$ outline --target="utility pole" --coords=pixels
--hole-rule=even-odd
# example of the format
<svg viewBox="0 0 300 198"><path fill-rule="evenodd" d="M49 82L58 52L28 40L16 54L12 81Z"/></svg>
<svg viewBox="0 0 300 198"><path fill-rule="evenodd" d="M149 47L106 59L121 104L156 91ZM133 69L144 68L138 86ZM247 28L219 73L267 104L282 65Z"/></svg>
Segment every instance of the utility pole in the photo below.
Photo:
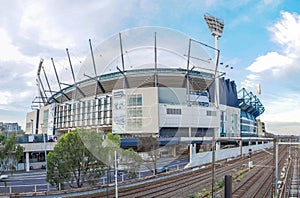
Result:
<svg viewBox="0 0 300 198"><path fill-rule="evenodd" d="M117 163L118 165L117 160L117 152L116 149L114 154L115 156L115 197L118 198L118 172Z"/></svg>
<svg viewBox="0 0 300 198"><path fill-rule="evenodd" d="M219 57L218 40L222 35L224 24L223 20L220 19L213 16L208 15L204 15L204 18L211 32L212 36L214 36L215 40L215 68L214 81L215 87L214 100L216 109L216 113L217 119L216 118L217 124L217 128L216 126L214 133L213 131L212 144L212 197L215 198L216 194L215 183L215 146L216 142L215 137L219 133L220 123L220 119L219 98L219 78L218 65Z"/></svg>

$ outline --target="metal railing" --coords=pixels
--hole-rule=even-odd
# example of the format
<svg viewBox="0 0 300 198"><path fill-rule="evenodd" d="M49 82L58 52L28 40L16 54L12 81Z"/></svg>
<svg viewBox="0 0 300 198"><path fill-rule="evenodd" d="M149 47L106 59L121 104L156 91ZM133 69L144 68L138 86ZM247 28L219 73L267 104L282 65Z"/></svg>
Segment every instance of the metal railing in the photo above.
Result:
<svg viewBox="0 0 300 198"><path fill-rule="evenodd" d="M6 185L0 186L0 196L3 195L19 193L28 193L32 192L33 193L49 191L54 192L58 192L59 190L54 186L53 186L46 183L45 184L41 184L21 185L10 185L12 186ZM127 180L134 179L139 179L153 175L153 174L154 173L149 170L144 170L146 171L141 171L137 172L135 177L133 178L129 178L127 174L122 174L118 175L118 182L123 182ZM115 182L115 177L111 176L107 178L107 176L105 176L98 179L97 180L96 185L107 185L107 179L110 178L109 180L109 184L111 184ZM184 167L186 163L181 163L179 164L171 165L167 168L166 172L175 171L184 168ZM66 182L64 186L68 189L67 184Z"/></svg>

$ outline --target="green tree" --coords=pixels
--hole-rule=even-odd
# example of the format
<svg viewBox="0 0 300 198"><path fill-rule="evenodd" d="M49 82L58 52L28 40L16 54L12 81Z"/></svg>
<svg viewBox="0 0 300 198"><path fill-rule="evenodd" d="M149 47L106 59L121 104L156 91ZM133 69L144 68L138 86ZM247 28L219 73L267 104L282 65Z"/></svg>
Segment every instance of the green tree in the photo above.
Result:
<svg viewBox="0 0 300 198"><path fill-rule="evenodd" d="M84 144L82 138L79 134L78 130L76 130L65 134L59 138L58 143L55 145L54 150L50 152L47 156L47 167L48 169L46 178L49 183L56 186L58 189L60 184L62 189L64 188L64 182L66 182L69 186L73 188L77 187L78 188L82 187L85 181L89 181L89 184L93 184L103 173L103 169L105 165L102 161L96 158L88 149ZM92 140L94 148L101 152L103 139L94 131L84 131L84 138Z"/></svg>
<svg viewBox="0 0 300 198"><path fill-rule="evenodd" d="M131 178L137 177L136 176L137 171L139 171L140 165L141 165L143 161L140 155L131 148L130 148L126 150L121 149L123 150L120 151L120 156L119 163L121 167L122 168L128 173L128 177Z"/></svg>
<svg viewBox="0 0 300 198"><path fill-rule="evenodd" d="M116 134L109 133L105 134L103 133L99 133L93 134L97 136L86 135L89 133L85 133L84 130L80 130L80 134L81 138L88 150L96 156L98 160L100 160L105 163L108 169L114 168L114 154L116 150L118 154L118 169L127 172L127 177L134 178L136 175L136 173L139 169L142 162L142 158L137 152L132 149L123 150L120 146L120 135ZM101 145L100 149L98 144L93 140L101 138L105 138Z"/></svg>
<svg viewBox="0 0 300 198"><path fill-rule="evenodd" d="M107 136L108 140L112 141L112 142L118 146L120 146L120 135L116 134L108 133Z"/></svg>
<svg viewBox="0 0 300 198"><path fill-rule="evenodd" d="M107 169L114 166L114 152L117 151L119 161L123 164L130 175L133 175L139 167L142 161L140 156L135 152L131 150L124 150L120 148L120 136L111 134L110 133L106 134L99 132L81 129L77 129L77 130L67 133L60 137L53 150L47 156L47 165L48 169L47 174L47 181L58 188L60 185L63 190L64 186L65 182L71 187L82 187L85 181L91 181L90 184L93 184Z"/></svg>
<svg viewBox="0 0 300 198"><path fill-rule="evenodd" d="M142 152L146 152L148 155L147 160L144 161L146 162L150 162L150 165L151 166L147 166L148 164L145 165L151 170L152 169L154 174L156 174L157 166L157 161L159 157L159 141L155 138L151 136L148 137L140 137L137 145L138 151ZM151 165L152 163L152 167Z"/></svg>
<svg viewBox="0 0 300 198"><path fill-rule="evenodd" d="M23 154L24 148L18 144L17 143L17 138L15 134L12 134L5 136L1 134L0 137L0 172L4 170L16 171L16 163L22 158Z"/></svg>

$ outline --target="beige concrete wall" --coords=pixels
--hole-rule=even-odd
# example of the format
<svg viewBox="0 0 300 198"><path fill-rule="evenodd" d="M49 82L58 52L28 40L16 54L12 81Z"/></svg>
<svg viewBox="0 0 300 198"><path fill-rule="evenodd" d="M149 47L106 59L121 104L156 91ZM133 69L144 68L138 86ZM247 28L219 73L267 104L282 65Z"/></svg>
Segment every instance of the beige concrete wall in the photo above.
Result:
<svg viewBox="0 0 300 198"><path fill-rule="evenodd" d="M142 126L141 130L135 130L133 131L127 130L128 128L126 125L126 132L131 133L157 133L159 132L158 121L158 88L154 87L147 87L149 88L144 88L126 89L126 99L131 95L136 95L141 94L142 96ZM126 110L128 110L128 106L126 104ZM128 121L128 116L126 119L127 123Z"/></svg>
<svg viewBox="0 0 300 198"><path fill-rule="evenodd" d="M23 148L24 146L24 153L27 152L40 152L45 150L45 147L47 151L51 151L54 150L54 146L58 143L56 142L46 142L46 148L44 143L30 143L20 144Z"/></svg>
<svg viewBox="0 0 300 198"><path fill-rule="evenodd" d="M50 106L51 105L49 105L41 107L39 117L39 128L38 133L41 134L43 133L44 130L44 133L47 133L48 128L48 118L44 123L44 112L49 110ZM46 121L47 123L45 123Z"/></svg>
<svg viewBox="0 0 300 198"><path fill-rule="evenodd" d="M28 134L33 134L31 133L35 134L36 133L35 128L36 130L36 125L37 119L36 121L37 116L37 112L36 110L34 111L28 112L26 116L26 120L25 133Z"/></svg>
<svg viewBox="0 0 300 198"><path fill-rule="evenodd" d="M214 128L218 126L217 123L217 119L216 115L212 116L207 116L207 111L216 112L216 110L214 107L194 106L169 105L167 104L160 104L159 107L160 112L159 114L160 118L159 123L160 123L159 127L173 127L190 128L188 127L197 128ZM175 115L177 114L167 114L167 109L179 109L181 110L181 114Z"/></svg>

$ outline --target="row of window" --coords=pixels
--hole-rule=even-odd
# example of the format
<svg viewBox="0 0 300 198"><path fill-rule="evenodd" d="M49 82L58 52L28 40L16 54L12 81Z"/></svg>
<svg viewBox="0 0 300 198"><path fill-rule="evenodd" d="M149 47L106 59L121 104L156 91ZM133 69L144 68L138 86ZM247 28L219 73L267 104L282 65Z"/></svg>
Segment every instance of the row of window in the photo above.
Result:
<svg viewBox="0 0 300 198"><path fill-rule="evenodd" d="M206 115L209 116L216 116L217 114L216 113L218 112L214 111L208 111L210 110L206 111Z"/></svg>
<svg viewBox="0 0 300 198"><path fill-rule="evenodd" d="M55 128L62 128L78 126L92 125L99 124L99 125L106 124L111 124L111 108L110 98L106 97L107 98L103 98L95 100L82 101L78 103L69 104L62 106L56 106L55 113Z"/></svg>
<svg viewBox="0 0 300 198"><path fill-rule="evenodd" d="M111 125L112 123L112 118L104 118L106 119L92 120L88 120L76 121L72 121L60 122L56 123L55 127L58 129L62 128L77 127L91 126L100 125Z"/></svg>
<svg viewBox="0 0 300 198"><path fill-rule="evenodd" d="M181 115L182 114L181 109L173 108L167 108L166 111L167 109L167 114L176 115Z"/></svg>

